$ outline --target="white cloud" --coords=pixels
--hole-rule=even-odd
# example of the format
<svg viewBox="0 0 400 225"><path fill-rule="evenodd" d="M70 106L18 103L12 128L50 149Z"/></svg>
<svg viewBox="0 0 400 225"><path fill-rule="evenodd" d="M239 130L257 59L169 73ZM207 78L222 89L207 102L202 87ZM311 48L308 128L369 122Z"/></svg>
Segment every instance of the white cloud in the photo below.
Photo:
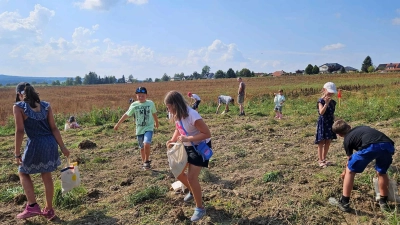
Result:
<svg viewBox="0 0 400 225"><path fill-rule="evenodd" d="M17 12L9 12L7 11L0 14L0 44L7 41L15 42L21 39L28 39L32 36L38 38L41 34L42 31L49 22L54 15L56 15L54 11L44 7L39 4L36 4L33 11L30 12L29 16L24 18Z"/></svg>
<svg viewBox="0 0 400 225"><path fill-rule="evenodd" d="M186 60L186 64L193 64L215 62L245 62L249 59L245 59L242 54L234 43L228 44L223 43L221 40L216 39L210 46L201 48L196 50L189 50L188 56Z"/></svg>
<svg viewBox="0 0 400 225"><path fill-rule="evenodd" d="M400 25L400 17L399 17L392 19L392 24L395 25Z"/></svg>
<svg viewBox="0 0 400 225"><path fill-rule="evenodd" d="M345 47L345 45L341 43L337 43L335 44L327 45L322 48L323 51L327 51L341 49Z"/></svg>
<svg viewBox="0 0 400 225"><path fill-rule="evenodd" d="M106 11L118 4L120 0L85 0L82 2L75 2L74 4L80 8L80 9L95 10L102 11Z"/></svg>
<svg viewBox="0 0 400 225"><path fill-rule="evenodd" d="M148 0L127 0L128 3L132 3L138 5L147 4L148 2Z"/></svg>
<svg viewBox="0 0 400 225"><path fill-rule="evenodd" d="M107 11L121 2L123 1L121 0L82 0L84 1L76 2L73 4L81 9L91 10L100 11ZM131 3L136 5L140 5L147 4L148 2L148 0L126 0L126 3Z"/></svg>

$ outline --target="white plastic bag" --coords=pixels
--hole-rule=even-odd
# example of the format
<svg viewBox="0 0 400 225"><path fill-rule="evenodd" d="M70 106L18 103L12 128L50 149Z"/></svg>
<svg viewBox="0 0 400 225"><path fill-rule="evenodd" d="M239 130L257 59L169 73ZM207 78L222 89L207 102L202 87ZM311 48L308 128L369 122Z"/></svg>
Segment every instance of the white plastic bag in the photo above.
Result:
<svg viewBox="0 0 400 225"><path fill-rule="evenodd" d="M171 185L174 191L179 191L179 188L181 192L184 193L186 188L186 187L181 181L177 181L171 184Z"/></svg>
<svg viewBox="0 0 400 225"><path fill-rule="evenodd" d="M68 131L66 130L70 129L70 127L68 123L66 123L64 127L64 131Z"/></svg>
<svg viewBox="0 0 400 225"><path fill-rule="evenodd" d="M76 162L71 164L68 158L68 162L66 166L66 167L61 170L61 176L62 190L62 194L64 194L73 189L74 188L79 186L81 182L79 170Z"/></svg>
<svg viewBox="0 0 400 225"><path fill-rule="evenodd" d="M177 177L181 174L185 167L187 163L187 159L188 157L185 149L183 143L179 142L175 143L170 143L173 145L167 152L168 160L170 168L174 176Z"/></svg>
<svg viewBox="0 0 400 225"><path fill-rule="evenodd" d="M400 203L400 196L398 196L398 191L397 184L395 180L389 179L389 185L388 190L389 188L388 201L399 203ZM373 178L373 182L376 195L376 201L379 201L380 197L380 193L379 189L378 178Z"/></svg>

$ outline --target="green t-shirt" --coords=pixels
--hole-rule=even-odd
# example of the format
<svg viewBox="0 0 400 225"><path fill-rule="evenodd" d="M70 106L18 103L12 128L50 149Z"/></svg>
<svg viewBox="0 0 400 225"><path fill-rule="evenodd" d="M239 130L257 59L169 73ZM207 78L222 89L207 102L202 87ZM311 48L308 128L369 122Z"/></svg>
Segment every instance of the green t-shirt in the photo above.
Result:
<svg viewBox="0 0 400 225"><path fill-rule="evenodd" d="M136 135L141 135L145 133L147 131L152 131L154 130L154 126L155 120L154 122L153 114L157 112L154 103L150 100L146 100L146 102L142 103L138 101L133 102L130 106L128 110L125 114L129 116L133 116L134 114L136 126Z"/></svg>

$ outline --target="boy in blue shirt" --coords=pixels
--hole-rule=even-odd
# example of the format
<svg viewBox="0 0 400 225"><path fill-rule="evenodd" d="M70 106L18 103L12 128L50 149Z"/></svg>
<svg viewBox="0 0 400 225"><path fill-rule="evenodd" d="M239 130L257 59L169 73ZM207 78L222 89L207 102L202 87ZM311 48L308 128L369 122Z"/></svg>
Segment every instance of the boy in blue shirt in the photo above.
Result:
<svg viewBox="0 0 400 225"><path fill-rule="evenodd" d="M118 130L119 125L130 116L134 116L136 125L136 134L140 150L141 150L141 156L143 163L143 169L147 170L151 168L149 156L150 156L150 146L152 139L154 127L158 128L159 126L158 118L156 112L157 112L154 104L151 100L147 100L147 89L144 87L140 87L136 89L136 96L138 101L134 101L130 106L127 112L122 116L118 122L114 127L114 130Z"/></svg>

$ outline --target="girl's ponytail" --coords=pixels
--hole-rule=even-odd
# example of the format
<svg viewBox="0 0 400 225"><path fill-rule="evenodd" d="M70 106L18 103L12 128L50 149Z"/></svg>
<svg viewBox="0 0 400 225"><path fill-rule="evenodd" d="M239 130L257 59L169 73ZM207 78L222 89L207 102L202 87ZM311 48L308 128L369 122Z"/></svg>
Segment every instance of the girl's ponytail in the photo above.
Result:
<svg viewBox="0 0 400 225"><path fill-rule="evenodd" d="M31 84L26 84L25 88L24 89L24 101L28 103L29 103L30 107L32 108L36 108L36 104L34 103L40 103L40 100L39 95L32 86L29 85Z"/></svg>

